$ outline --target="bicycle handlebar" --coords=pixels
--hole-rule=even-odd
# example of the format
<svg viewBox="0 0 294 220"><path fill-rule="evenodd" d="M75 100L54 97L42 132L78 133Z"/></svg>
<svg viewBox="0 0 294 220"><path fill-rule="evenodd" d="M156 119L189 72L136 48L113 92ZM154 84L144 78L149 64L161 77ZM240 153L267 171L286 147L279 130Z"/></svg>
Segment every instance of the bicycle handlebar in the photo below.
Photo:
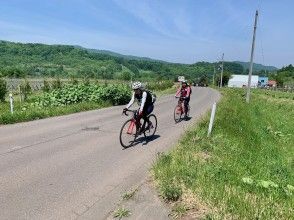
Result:
<svg viewBox="0 0 294 220"><path fill-rule="evenodd" d="M126 114L124 115L128 116L127 112L133 112L131 113L136 114L137 110L131 110L128 109L124 110L122 114Z"/></svg>

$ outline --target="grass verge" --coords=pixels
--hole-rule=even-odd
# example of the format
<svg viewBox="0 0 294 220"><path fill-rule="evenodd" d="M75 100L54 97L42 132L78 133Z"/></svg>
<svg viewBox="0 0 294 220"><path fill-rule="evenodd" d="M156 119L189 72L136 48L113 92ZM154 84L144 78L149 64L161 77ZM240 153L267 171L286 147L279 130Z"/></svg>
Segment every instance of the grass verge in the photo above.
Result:
<svg viewBox="0 0 294 220"><path fill-rule="evenodd" d="M244 90L237 90L223 89L223 100L218 104L215 123L212 137L207 139L208 116L196 127L188 132L180 141L177 147L169 153L160 155L152 170L155 180L161 195L166 201L175 203L179 208L179 203L186 207L188 203L193 204L188 210L206 210L201 217L208 219L292 219L294 215L294 147L294 136L293 132L294 124L294 102L292 98L287 98L288 101L280 102L280 97L260 91L252 93L251 104L244 103ZM180 209L182 215L183 209Z"/></svg>
<svg viewBox="0 0 294 220"><path fill-rule="evenodd" d="M66 106L55 107L37 108L33 108L27 109L18 103L14 106L15 110L13 114L10 113L10 108L8 103L4 103L0 104L0 124L12 124L14 123L28 121L40 119L56 116L65 115L78 112L92 110L110 106L112 105L109 103L102 103L86 102L82 102L80 103L74 104Z"/></svg>

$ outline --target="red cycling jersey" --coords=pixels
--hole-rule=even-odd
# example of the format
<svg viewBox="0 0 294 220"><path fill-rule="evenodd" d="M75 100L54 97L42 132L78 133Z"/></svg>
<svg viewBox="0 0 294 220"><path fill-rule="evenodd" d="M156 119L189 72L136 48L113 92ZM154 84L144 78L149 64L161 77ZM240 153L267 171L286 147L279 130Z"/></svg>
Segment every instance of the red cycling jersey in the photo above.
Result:
<svg viewBox="0 0 294 220"><path fill-rule="evenodd" d="M188 97L186 98L190 97L191 91L191 90L190 86L186 86L185 88L181 87L176 93L176 96L179 96L181 93L181 97Z"/></svg>

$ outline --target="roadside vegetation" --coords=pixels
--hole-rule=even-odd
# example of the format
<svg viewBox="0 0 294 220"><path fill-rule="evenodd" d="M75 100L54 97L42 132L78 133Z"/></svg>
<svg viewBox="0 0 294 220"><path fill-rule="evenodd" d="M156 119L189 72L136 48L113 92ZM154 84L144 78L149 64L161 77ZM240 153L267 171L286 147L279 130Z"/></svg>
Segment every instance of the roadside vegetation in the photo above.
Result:
<svg viewBox="0 0 294 220"><path fill-rule="evenodd" d="M68 114L82 111L91 110L114 105L121 105L125 104L129 101L131 94L131 90L128 82L124 82L111 84L106 81L103 83L90 83L90 81L80 83L79 81L74 81L64 84L58 79L57 79L50 84L45 80L41 91L32 91L30 84L25 79L20 88L21 93L14 95L14 113L11 115L8 94L8 92L5 86L5 81L0 79L0 97L2 97L2 101L0 101L0 124L7 124L44 118L55 116ZM161 81L157 82L147 82L146 87L159 95L167 94L174 90L174 83L170 81Z"/></svg>
<svg viewBox="0 0 294 220"><path fill-rule="evenodd" d="M208 116L198 125L189 131L180 141L177 147L169 153L160 155L152 170L155 182L163 199L172 204L174 217L180 217L184 215L190 215L205 219L293 219L294 213L294 135L293 131L294 125L294 93L284 93L262 90L253 90L250 104L245 103L245 92L241 89L225 89L221 91L223 95L222 101L218 105L212 136L207 139Z"/></svg>

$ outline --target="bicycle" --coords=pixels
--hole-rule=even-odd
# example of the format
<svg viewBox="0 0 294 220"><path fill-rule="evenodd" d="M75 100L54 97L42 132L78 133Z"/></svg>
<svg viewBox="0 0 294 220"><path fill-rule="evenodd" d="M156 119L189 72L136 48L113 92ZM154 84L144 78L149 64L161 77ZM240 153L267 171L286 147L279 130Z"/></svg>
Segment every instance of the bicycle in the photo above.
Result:
<svg viewBox="0 0 294 220"><path fill-rule="evenodd" d="M184 112L185 108L184 103L184 98L180 97L177 97L175 98L179 98L178 103L174 110L174 119L176 123L177 123L184 119L185 111ZM190 106L188 103L188 108L187 112L186 117L189 117L190 110Z"/></svg>
<svg viewBox="0 0 294 220"><path fill-rule="evenodd" d="M147 121L145 127L142 132L140 132L142 124L141 122L142 118L138 123L137 119L138 115L138 111L134 110L127 110L123 113L127 116L128 116L127 112L129 112L133 113L133 117L132 118L127 120L122 126L120 132L120 144L125 148L131 147L135 142L138 136L142 135L143 133L146 140L149 139L154 136L155 133L157 128L157 119L155 115L153 114L148 115L149 123Z"/></svg>

